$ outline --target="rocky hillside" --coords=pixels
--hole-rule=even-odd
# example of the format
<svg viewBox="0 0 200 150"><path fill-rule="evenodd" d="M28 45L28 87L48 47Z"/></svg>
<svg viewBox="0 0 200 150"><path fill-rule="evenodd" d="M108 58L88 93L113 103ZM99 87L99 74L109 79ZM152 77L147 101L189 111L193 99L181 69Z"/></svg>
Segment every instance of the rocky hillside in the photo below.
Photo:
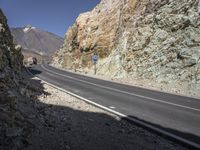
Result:
<svg viewBox="0 0 200 150"><path fill-rule="evenodd" d="M75 68L90 72L92 69L91 55L95 52L97 52L100 58L97 67L97 74L106 75L113 77L133 77L137 79L148 79L155 82L160 83L186 84L189 87L200 90L200 16L200 0L115 0L102 0L92 11L81 14L77 19L74 25L67 31L64 44L62 48L54 57L54 64L66 68Z"/></svg>
<svg viewBox="0 0 200 150"><path fill-rule="evenodd" d="M23 57L21 51L21 46L19 45L14 45L13 43L13 39L11 35L11 33L8 26L7 25L7 21L2 11L0 9L0 81L2 84L2 85L11 83L13 85L11 86L17 85L17 79L20 78L21 69L22 67L22 63ZM15 82L15 84L12 83ZM0 88L3 89L3 87Z"/></svg>
<svg viewBox="0 0 200 150"><path fill-rule="evenodd" d="M28 25L24 27L15 28L11 28L11 31L14 38L14 42L21 45L23 49L23 53L25 56L31 53L34 57L36 52L40 57L44 56L48 56L50 57L62 46L64 39L54 34L31 26L32 25Z"/></svg>
<svg viewBox="0 0 200 150"><path fill-rule="evenodd" d="M21 51L21 46L13 44L13 39L10 32L7 22L6 18L0 8L0 149L4 149L6 150L15 148L16 149L20 149L19 147L24 143L23 139L26 139L28 126L30 128L29 124L24 118L18 105L18 101L22 99L20 95L20 88L23 87L19 85L24 81L22 75L22 65L23 57Z"/></svg>

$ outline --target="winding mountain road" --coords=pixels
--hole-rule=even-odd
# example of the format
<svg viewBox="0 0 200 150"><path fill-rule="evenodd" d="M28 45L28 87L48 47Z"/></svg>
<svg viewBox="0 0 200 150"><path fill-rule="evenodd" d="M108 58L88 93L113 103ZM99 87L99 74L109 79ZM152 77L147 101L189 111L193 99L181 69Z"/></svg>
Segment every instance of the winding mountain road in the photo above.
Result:
<svg viewBox="0 0 200 150"><path fill-rule="evenodd" d="M120 84L112 82L89 77L66 71L60 70L51 66L47 65L39 65L29 68L30 72L35 75L41 79L54 85L65 90L75 94L94 103L119 114L132 120L139 124L141 124L148 128L149 127L154 130L158 132L165 133L174 138L197 148L200 148L200 99L192 98L169 94L137 87Z"/></svg>

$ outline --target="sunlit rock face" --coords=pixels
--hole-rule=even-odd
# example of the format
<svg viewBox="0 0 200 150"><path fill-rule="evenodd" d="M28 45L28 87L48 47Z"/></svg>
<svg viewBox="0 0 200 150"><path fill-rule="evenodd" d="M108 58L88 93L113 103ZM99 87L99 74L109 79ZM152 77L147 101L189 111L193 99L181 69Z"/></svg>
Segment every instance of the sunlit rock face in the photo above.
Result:
<svg viewBox="0 0 200 150"><path fill-rule="evenodd" d="M95 52L97 52L100 58L97 67L98 68L97 73L111 76L112 77L129 77L129 76L142 79L142 78L154 80L158 82L187 82L198 86L200 83L200 0L102 0L92 11L81 14L77 19L74 25L66 32L65 43L62 48L54 57L54 63L66 68L75 68L90 72L92 69L91 55Z"/></svg>
<svg viewBox="0 0 200 150"><path fill-rule="evenodd" d="M80 15L73 26L69 28L66 34L65 43L62 49L58 53L58 57L62 57L61 63L62 63L64 67L68 67L70 68L74 66L74 62L78 63L77 67L91 67L91 54L96 51L102 59L107 58L114 49L115 45L116 35L119 27L120 11L122 5L122 1L107 0L109 1L103 1L95 8L91 12L87 12Z"/></svg>

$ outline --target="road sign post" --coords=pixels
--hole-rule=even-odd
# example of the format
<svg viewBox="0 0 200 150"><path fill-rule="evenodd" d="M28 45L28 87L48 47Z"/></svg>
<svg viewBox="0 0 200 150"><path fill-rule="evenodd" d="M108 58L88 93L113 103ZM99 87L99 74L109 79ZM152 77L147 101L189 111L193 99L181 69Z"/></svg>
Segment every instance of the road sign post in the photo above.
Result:
<svg viewBox="0 0 200 150"><path fill-rule="evenodd" d="M96 69L97 71L96 66L96 62L94 65L94 73L96 76Z"/></svg>
<svg viewBox="0 0 200 150"><path fill-rule="evenodd" d="M96 54L95 53L92 57L92 59L94 67L94 72L95 76L96 74L97 69L96 64L98 60L98 55Z"/></svg>

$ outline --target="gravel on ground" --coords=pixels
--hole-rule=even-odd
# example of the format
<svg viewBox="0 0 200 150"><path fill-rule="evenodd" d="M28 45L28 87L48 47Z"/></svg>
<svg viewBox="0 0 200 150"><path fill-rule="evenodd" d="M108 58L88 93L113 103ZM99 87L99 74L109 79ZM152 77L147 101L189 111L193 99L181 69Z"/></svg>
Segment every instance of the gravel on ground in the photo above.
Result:
<svg viewBox="0 0 200 150"><path fill-rule="evenodd" d="M32 86L39 86L34 83L40 83L41 89L40 93L36 99L32 99L32 101L26 104L30 105L30 108L28 112L29 120L34 126L33 133L27 140L27 145L26 150L33 150L37 149L44 150L79 150L77 149L86 150L189 150L181 145L180 145L173 141L171 141L144 129L119 117L85 102L55 88L43 82L37 78L32 78Z"/></svg>

